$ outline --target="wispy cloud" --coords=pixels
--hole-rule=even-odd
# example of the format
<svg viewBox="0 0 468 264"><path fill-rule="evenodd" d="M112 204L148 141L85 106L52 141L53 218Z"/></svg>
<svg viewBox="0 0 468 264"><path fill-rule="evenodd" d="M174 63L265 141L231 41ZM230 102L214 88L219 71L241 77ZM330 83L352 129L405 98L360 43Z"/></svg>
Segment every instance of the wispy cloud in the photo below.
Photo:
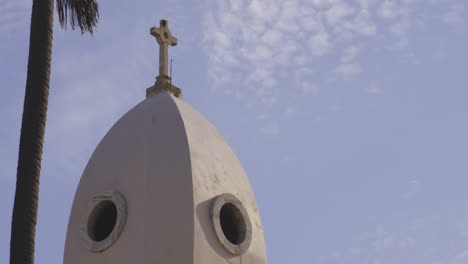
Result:
<svg viewBox="0 0 468 264"><path fill-rule="evenodd" d="M342 1L314 1L302 2L294 0L288 1L269 1L261 0L245 1L223 1L215 4L209 3L209 12L205 15L204 22L205 27L204 38L205 50L208 56L211 77L216 87L231 90L230 85L242 86L246 88L237 95L252 94L252 89L260 97L262 103L268 105L276 103L280 92L276 87L285 82L289 83L292 75L295 87L308 93L317 91L317 86L305 87L309 81L300 74L295 74L305 68L313 68L314 61L328 54L334 47L333 41L337 36L350 29L360 32L374 31L362 27L363 16L356 8Z"/></svg>
<svg viewBox="0 0 468 264"><path fill-rule="evenodd" d="M467 14L464 14L465 10L465 3L461 2L453 2L455 3L451 3L451 5L450 10L445 13L442 18L443 22L450 25L457 26L463 26L465 22L465 15Z"/></svg>
<svg viewBox="0 0 468 264"><path fill-rule="evenodd" d="M346 78L344 79L350 78L357 75L362 72L362 69L360 65L356 63L345 63L338 65L336 69L335 68L335 73L337 77Z"/></svg>
<svg viewBox="0 0 468 264"><path fill-rule="evenodd" d="M377 10L377 14L384 18L389 19L394 19L400 16L404 13L404 9L403 9L399 6L399 2L395 1L388 0L384 0L380 5Z"/></svg>
<svg viewBox="0 0 468 264"><path fill-rule="evenodd" d="M384 90L381 87L377 86L378 85L374 82L371 82L367 88L366 87L365 92L367 92L369 94L375 95L382 94Z"/></svg>
<svg viewBox="0 0 468 264"><path fill-rule="evenodd" d="M317 0L309 1L287 0L234 0L228 1L206 2L207 11L203 22L205 30L203 43L209 62L209 70L214 86L232 93L235 88L239 91L234 94L240 97L252 94L252 90L263 90L257 95L270 97L261 101L265 104L274 104L280 94L276 88L286 82L290 82L290 76L294 76L295 87L303 90L307 79L296 78L295 72L305 68L315 69L323 58L335 63L334 67L327 71L330 78L348 78L361 74L365 69L359 59L361 52L368 42L382 39L391 41L380 42L400 50L406 49L410 40L410 32L419 18L414 16L417 5L424 4L418 0L385 1L367 0L346 1L342 0ZM463 20L456 6L446 16L446 23L459 23ZM337 53L343 54L339 60L327 56ZM405 54L411 54L405 50Z"/></svg>

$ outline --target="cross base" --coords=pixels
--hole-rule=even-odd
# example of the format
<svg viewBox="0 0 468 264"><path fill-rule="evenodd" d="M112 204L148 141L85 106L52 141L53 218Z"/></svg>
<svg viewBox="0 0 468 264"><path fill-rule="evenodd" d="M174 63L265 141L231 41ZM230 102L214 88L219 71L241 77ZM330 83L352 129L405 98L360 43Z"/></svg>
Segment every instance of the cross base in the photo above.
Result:
<svg viewBox="0 0 468 264"><path fill-rule="evenodd" d="M170 81L170 77L163 76L165 77L158 76L154 85L146 89L146 97L148 98L155 94L162 92L166 92L172 94L176 97L178 98L182 98L182 96L181 89L173 85Z"/></svg>

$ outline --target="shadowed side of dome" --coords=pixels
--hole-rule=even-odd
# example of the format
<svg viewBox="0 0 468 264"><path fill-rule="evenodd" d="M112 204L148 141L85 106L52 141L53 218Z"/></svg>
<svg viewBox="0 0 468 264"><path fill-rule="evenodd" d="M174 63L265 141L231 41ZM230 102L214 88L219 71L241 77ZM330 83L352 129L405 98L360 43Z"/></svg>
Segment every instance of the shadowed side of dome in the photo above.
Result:
<svg viewBox="0 0 468 264"><path fill-rule="evenodd" d="M89 161L78 186L69 220L64 257L64 264L133 263L193 263L194 219L191 166L187 139L183 121L172 96L166 93L159 93L145 100L127 113L112 127L99 144Z"/></svg>

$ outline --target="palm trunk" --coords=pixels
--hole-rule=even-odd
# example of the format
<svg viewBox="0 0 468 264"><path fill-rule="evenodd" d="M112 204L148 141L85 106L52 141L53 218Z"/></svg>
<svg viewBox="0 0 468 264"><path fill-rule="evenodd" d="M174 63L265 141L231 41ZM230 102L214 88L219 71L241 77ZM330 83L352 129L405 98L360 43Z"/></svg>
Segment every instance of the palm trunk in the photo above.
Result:
<svg viewBox="0 0 468 264"><path fill-rule="evenodd" d="M17 172L17 178L12 221L10 252L10 264L34 264L35 229L37 218L39 183L46 118L49 88L53 31L54 0L33 0L30 33L30 41L26 89L23 112L21 131Z"/></svg>

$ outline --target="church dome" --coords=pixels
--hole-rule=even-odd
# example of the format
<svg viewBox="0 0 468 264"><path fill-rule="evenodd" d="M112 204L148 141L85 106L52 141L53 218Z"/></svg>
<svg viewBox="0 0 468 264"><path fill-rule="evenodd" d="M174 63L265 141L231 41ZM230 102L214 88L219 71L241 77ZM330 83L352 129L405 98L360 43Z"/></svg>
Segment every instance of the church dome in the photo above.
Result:
<svg viewBox="0 0 468 264"><path fill-rule="evenodd" d="M94 151L84 171L76 192L69 220L64 257L64 264L133 263L188 263L205 264L228 263L259 264L266 263L266 252L263 231L254 195L245 172L241 164L224 138L210 122L185 102L168 92L156 92L129 111L111 128Z"/></svg>

